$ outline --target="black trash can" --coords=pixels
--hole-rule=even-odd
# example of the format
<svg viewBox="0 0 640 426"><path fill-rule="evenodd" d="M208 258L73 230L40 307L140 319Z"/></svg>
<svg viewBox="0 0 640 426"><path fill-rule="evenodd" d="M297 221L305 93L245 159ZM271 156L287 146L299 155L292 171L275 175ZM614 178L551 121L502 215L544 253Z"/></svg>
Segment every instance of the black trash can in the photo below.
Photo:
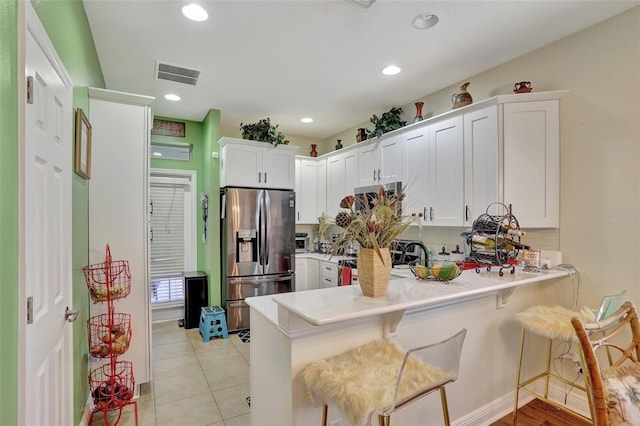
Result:
<svg viewBox="0 0 640 426"><path fill-rule="evenodd" d="M205 273L198 271L193 272L183 272L184 280L185 310L184 315L184 329L198 328L200 318L201 308L209 305L208 298L208 290L207 277Z"/></svg>

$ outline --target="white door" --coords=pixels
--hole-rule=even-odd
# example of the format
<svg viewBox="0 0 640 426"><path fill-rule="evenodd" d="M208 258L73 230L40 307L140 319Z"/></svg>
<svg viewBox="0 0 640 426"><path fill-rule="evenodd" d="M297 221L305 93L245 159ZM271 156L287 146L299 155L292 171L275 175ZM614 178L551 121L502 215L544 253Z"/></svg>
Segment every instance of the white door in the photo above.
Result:
<svg viewBox="0 0 640 426"><path fill-rule="evenodd" d="M23 172L20 189L24 200L22 223L24 242L20 249L24 295L29 302L27 325L21 328L24 333L24 373L21 397L22 417L24 425L70 425L73 421L72 325L65 320L65 309L71 306L71 229L72 120L73 114L71 81L65 71L29 2L26 2L25 71L28 80L33 80L33 98L25 104L25 138Z"/></svg>

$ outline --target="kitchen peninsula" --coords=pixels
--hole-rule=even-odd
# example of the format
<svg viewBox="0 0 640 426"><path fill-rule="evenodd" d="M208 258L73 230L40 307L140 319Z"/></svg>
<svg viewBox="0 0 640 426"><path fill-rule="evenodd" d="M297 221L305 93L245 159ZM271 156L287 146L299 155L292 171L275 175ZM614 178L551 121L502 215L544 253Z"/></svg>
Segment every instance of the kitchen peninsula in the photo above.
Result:
<svg viewBox="0 0 640 426"><path fill-rule="evenodd" d="M506 272L501 277L496 268L489 272L468 270L449 284L432 281L423 281L410 277L392 280L385 298L362 297L359 286L346 286L250 298L246 299L251 308L251 425L303 425L320 423L322 409L313 407L297 374L307 364L379 338L391 337L406 349L442 340L463 328L468 329L458 380L447 388L451 417L455 424L486 424L512 410L514 382L519 348L520 327L513 319L515 314L532 305L544 303L571 306L575 282L570 273L564 270L552 270L535 273L525 273L518 269L514 275ZM441 424L442 420L439 397L428 396L394 414L394 424ZM329 424L347 424L335 406L329 406Z"/></svg>

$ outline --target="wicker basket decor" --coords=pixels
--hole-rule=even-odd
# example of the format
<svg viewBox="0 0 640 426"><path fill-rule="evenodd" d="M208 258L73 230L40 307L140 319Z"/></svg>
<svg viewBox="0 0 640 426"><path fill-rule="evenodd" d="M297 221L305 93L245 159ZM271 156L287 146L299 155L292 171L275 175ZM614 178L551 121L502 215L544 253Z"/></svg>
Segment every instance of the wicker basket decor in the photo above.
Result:
<svg viewBox="0 0 640 426"><path fill-rule="evenodd" d="M380 252L384 263L374 249L360 248L357 261L358 278L363 295L370 297L385 297L391 274L391 258L389 248L380 248Z"/></svg>

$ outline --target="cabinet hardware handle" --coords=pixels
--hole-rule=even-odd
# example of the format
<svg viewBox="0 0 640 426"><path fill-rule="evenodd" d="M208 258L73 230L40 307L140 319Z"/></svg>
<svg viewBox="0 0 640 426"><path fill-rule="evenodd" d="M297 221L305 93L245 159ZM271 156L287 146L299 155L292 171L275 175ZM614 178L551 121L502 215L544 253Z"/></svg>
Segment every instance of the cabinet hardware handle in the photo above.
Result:
<svg viewBox="0 0 640 426"><path fill-rule="evenodd" d="M300 219L300 212L297 213L298 218L298 222Z"/></svg>
<svg viewBox="0 0 640 426"><path fill-rule="evenodd" d="M512 214L512 205L510 202L508 209L508 212L511 216Z"/></svg>
<svg viewBox="0 0 640 426"><path fill-rule="evenodd" d="M266 185L267 181L267 174L265 171L264 176L264 182Z"/></svg>
<svg viewBox="0 0 640 426"><path fill-rule="evenodd" d="M378 169L378 180L380 180L381 174L381 169Z"/></svg>
<svg viewBox="0 0 640 426"><path fill-rule="evenodd" d="M469 205L465 206L465 221L469 221L470 211L468 206Z"/></svg>
<svg viewBox="0 0 640 426"><path fill-rule="evenodd" d="M151 239L150 237L150 242L153 242L153 229L151 229L150 231Z"/></svg>
<svg viewBox="0 0 640 426"><path fill-rule="evenodd" d="M152 217L154 208L153 202L154 201L150 201L150 214Z"/></svg>
<svg viewBox="0 0 640 426"><path fill-rule="evenodd" d="M374 168L373 173L373 179L375 182L376 178L376 171Z"/></svg>
<svg viewBox="0 0 640 426"><path fill-rule="evenodd" d="M430 207L430 214L429 212L430 221L433 221L433 207Z"/></svg>
<svg viewBox="0 0 640 426"><path fill-rule="evenodd" d="M258 182L261 183L261 174L262 173L258 172Z"/></svg>
<svg viewBox="0 0 640 426"><path fill-rule="evenodd" d="M424 217L426 220L427 215L426 211L426 207L423 207L423 212L421 217Z"/></svg>

